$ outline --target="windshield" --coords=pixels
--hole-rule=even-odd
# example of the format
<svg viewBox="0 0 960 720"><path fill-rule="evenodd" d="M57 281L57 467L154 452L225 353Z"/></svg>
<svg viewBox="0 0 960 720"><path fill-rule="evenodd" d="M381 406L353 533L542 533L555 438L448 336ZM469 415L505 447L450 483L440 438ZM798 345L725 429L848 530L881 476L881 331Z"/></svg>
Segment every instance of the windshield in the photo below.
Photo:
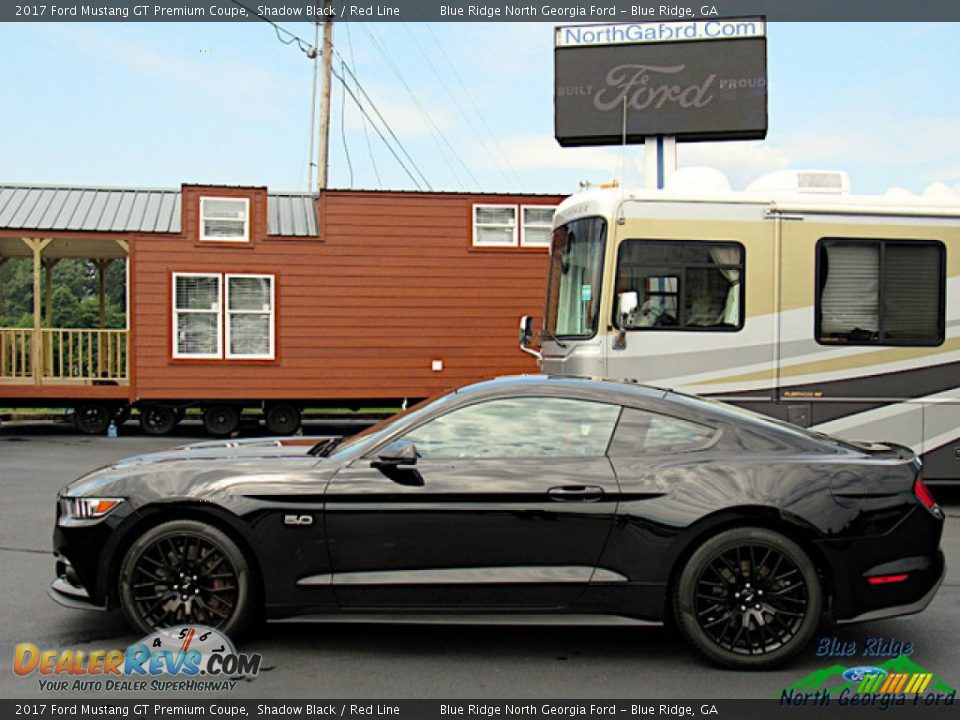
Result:
<svg viewBox="0 0 960 720"><path fill-rule="evenodd" d="M606 234L606 221L601 218L585 218L572 221L555 229L552 237L546 315L547 336L588 338L595 334L600 300L600 290Z"/></svg>
<svg viewBox="0 0 960 720"><path fill-rule="evenodd" d="M410 407L402 412L392 416L344 440L333 448L333 456L339 456L344 454L363 453L367 447L371 447L393 430L396 423L408 425L433 405L445 402L457 393L453 392L442 396L427 399Z"/></svg>

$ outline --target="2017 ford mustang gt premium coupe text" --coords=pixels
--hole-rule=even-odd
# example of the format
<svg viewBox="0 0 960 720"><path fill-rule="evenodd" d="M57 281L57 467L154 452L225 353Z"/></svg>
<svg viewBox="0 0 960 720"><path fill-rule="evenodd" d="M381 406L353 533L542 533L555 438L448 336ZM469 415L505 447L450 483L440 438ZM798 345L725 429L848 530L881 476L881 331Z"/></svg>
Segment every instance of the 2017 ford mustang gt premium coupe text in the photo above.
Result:
<svg viewBox="0 0 960 720"><path fill-rule="evenodd" d="M142 632L187 623L202 623L235 635L254 617L338 620L644 624L672 620L695 647L714 662L737 668L761 668L785 661L810 641L822 619L849 623L917 612L928 606L945 572L939 545L944 516L920 478L920 463L909 449L891 444L844 442L721 404L630 383L520 375L466 386L348 439L326 438L208 442L122 461L78 479L60 493L54 539L58 576L50 592L63 605L122 609L129 623Z"/></svg>

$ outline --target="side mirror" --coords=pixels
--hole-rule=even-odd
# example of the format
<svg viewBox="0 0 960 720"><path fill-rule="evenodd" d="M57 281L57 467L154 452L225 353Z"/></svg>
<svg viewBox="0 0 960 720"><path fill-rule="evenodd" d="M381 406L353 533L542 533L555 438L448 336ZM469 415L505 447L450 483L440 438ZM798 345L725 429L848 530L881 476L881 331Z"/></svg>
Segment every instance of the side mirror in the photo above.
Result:
<svg viewBox="0 0 960 720"><path fill-rule="evenodd" d="M639 306L639 294L635 291L626 291L618 294L618 303L617 312L618 318L622 318L636 311Z"/></svg>
<svg viewBox="0 0 960 720"><path fill-rule="evenodd" d="M521 348L528 346L532 342L534 333L533 324L533 316L525 315L520 318L518 341Z"/></svg>
<svg viewBox="0 0 960 720"><path fill-rule="evenodd" d="M414 443L406 439L398 439L385 446L380 452L377 460L372 461L371 466L379 471L392 481L400 485L415 487L423 487L425 483L423 477L415 468L417 461L417 452Z"/></svg>
<svg viewBox="0 0 960 720"><path fill-rule="evenodd" d="M541 358L541 353L527 346L532 342L534 333L533 320L533 316L521 316L518 337L519 346L521 351L538 359L538 365Z"/></svg>
<svg viewBox="0 0 960 720"><path fill-rule="evenodd" d="M383 448L378 455L378 460L373 463L375 467L410 465L416 465L418 456L414 443L406 439L399 439L390 443Z"/></svg>

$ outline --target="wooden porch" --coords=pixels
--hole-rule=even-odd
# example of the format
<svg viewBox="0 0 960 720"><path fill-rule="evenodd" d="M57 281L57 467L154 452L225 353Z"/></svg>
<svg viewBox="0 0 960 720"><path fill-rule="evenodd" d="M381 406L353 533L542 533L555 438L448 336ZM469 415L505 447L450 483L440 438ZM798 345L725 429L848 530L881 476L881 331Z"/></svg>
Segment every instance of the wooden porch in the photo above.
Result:
<svg viewBox="0 0 960 720"><path fill-rule="evenodd" d="M44 328L40 329L0 328L0 384L69 385L128 384L128 331L116 329L88 329Z"/></svg>
<svg viewBox="0 0 960 720"><path fill-rule="evenodd" d="M52 386L92 386L113 387L129 385L129 329L106 328L105 291L105 272L111 261L127 259L130 247L124 238L64 238L0 237L0 265L14 258L32 259L33 293L32 327L0 327L0 389L0 397L22 395L14 389L30 392L27 388L52 390ZM96 270L99 299L99 328L52 327L53 270L65 258L89 260Z"/></svg>

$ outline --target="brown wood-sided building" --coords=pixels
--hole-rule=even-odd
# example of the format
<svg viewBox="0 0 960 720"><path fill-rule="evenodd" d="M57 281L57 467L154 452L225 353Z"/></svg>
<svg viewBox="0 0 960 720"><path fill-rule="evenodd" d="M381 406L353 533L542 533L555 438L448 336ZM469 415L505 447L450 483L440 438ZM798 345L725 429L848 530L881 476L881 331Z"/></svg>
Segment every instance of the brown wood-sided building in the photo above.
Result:
<svg viewBox="0 0 960 720"><path fill-rule="evenodd" d="M486 377L537 370L534 361L517 348L518 317L542 312L552 209L562 198L545 196L331 190L319 195L270 193L266 188L184 185L178 190L140 190L0 185L0 259L32 258L34 269L34 327L0 329L0 406L74 406L80 429L100 432L114 412L135 404L148 432L168 432L186 407L204 407L209 432L231 433L241 408L263 408L270 428L281 433L299 422L299 409L318 404L350 405L428 397L453 386ZM107 261L127 261L127 329L49 328L52 267L61 258L93 259L101 274Z"/></svg>

